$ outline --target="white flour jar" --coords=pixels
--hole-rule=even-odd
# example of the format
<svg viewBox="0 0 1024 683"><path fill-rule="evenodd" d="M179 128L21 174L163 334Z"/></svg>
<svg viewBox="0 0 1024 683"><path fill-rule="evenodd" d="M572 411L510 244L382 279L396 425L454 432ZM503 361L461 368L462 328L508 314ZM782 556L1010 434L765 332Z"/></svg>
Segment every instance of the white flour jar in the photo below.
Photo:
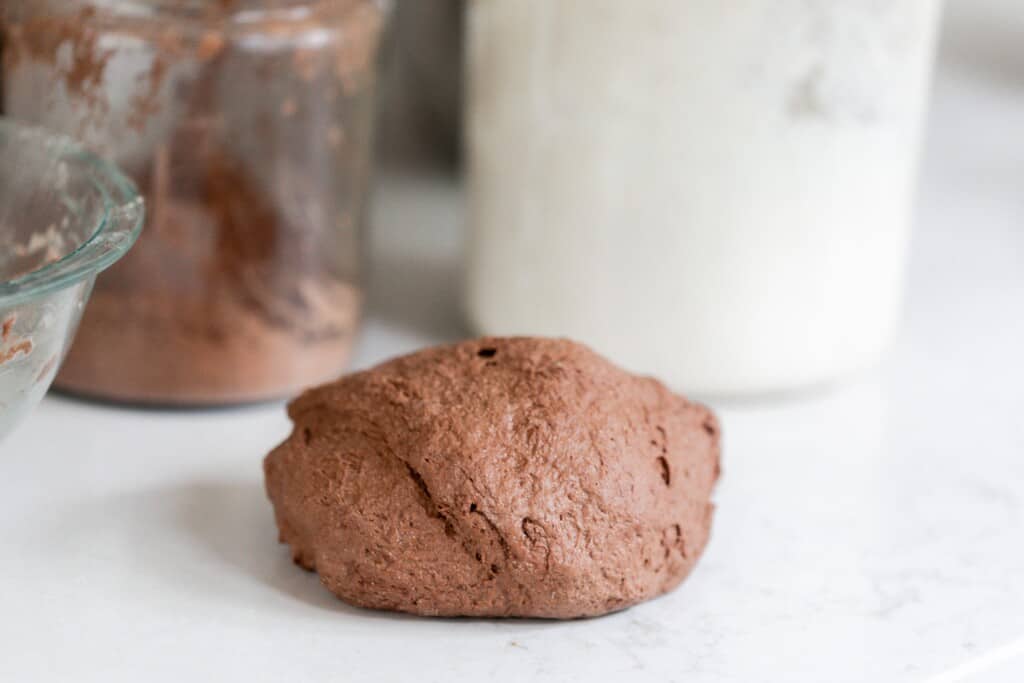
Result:
<svg viewBox="0 0 1024 683"><path fill-rule="evenodd" d="M940 9L940 0L471 0L468 12L468 128L470 231L467 306L471 322L481 333L568 336L584 341L632 370L654 374L687 391L709 394L752 394L782 391L825 382L877 362L899 318L917 158Z"/></svg>

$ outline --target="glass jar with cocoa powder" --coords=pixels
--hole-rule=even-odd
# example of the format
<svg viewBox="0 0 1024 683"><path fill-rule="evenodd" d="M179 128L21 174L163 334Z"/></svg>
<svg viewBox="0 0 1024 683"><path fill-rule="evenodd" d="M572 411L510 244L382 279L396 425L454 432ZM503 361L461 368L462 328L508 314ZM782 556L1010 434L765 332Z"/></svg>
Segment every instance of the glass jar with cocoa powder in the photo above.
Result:
<svg viewBox="0 0 1024 683"><path fill-rule="evenodd" d="M65 390L105 399L143 403L201 405L256 401L286 396L339 374L345 368L359 319L359 245L372 165L372 131L378 43L388 8L386 0L24 0L6 3L3 21L3 99L6 115L70 134L117 163L137 181L150 207L147 227L132 253L98 281L77 340L56 383Z"/></svg>

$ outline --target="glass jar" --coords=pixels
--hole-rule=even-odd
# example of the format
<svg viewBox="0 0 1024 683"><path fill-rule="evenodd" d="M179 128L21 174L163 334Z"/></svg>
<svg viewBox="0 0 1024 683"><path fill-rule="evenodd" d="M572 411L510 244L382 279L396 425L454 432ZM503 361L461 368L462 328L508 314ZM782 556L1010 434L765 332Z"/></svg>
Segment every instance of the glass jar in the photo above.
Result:
<svg viewBox="0 0 1024 683"><path fill-rule="evenodd" d="M379 114L381 137L379 148L383 161L400 168L414 166L453 167L457 164L461 134L464 0L406 0L397 4L389 33L385 76L382 80Z"/></svg>
<svg viewBox="0 0 1024 683"><path fill-rule="evenodd" d="M359 286L360 231L366 208L371 159L377 45L387 9L384 0L98 0L86 2L10 1L4 21L3 95L6 114L68 133L121 166L137 182L149 206L147 225L134 251L99 280L76 341L56 382L64 390L110 400L162 404L222 404L279 398L338 375L346 365L359 319L361 296Z"/></svg>
<svg viewBox="0 0 1024 683"><path fill-rule="evenodd" d="M485 334L533 334L576 337L635 371L654 374L692 393L749 395L785 391L827 382L877 362L899 319L919 147L941 2L937 0L636 0L470 0L468 19L468 131L470 230L467 305L473 326Z"/></svg>

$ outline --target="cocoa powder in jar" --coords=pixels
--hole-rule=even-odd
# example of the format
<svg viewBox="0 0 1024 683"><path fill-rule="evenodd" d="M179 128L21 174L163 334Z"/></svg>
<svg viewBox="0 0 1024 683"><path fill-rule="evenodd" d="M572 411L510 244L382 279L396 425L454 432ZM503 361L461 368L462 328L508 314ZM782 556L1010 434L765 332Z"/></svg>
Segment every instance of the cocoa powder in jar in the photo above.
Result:
<svg viewBox="0 0 1024 683"><path fill-rule="evenodd" d="M270 11L241 23L236 13L260 5L276 10L296 2L212 4L178 3L173 21L117 14L91 5L74 14L32 16L5 22L4 86L9 113L78 134L86 143L117 161L138 183L148 203L147 226L133 251L99 280L74 345L56 382L59 387L78 393L121 401L176 404L223 404L283 397L338 375L347 364L359 317L361 295L358 285L359 228L363 219L369 174L375 53L383 17L381 5L369 0L342 0L306 6L301 13ZM25 83L42 75L54 86L52 95Z"/></svg>

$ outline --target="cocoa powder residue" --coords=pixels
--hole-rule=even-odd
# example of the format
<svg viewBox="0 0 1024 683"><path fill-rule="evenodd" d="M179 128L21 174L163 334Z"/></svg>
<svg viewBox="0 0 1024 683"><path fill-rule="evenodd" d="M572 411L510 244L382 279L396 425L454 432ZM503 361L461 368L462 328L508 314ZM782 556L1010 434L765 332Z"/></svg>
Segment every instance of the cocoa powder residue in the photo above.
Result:
<svg viewBox="0 0 1024 683"><path fill-rule="evenodd" d="M97 117L109 112L109 105L103 91L104 76L109 62L113 55L113 50L99 48L100 31L94 26L96 11L93 7L85 7L68 15L40 15L17 20L0 14L0 27L4 35L3 69L8 72L18 68L19 64L29 61L48 65L55 70L69 97L80 102Z"/></svg>
<svg viewBox="0 0 1024 683"><path fill-rule="evenodd" d="M13 326L16 321L16 316L8 316L0 325L0 342L5 343L9 340Z"/></svg>
<svg viewBox="0 0 1024 683"><path fill-rule="evenodd" d="M4 365L18 356L21 355L27 356L31 354L33 349L33 344L31 340L21 340L5 350L0 350L0 365Z"/></svg>
<svg viewBox="0 0 1024 683"><path fill-rule="evenodd" d="M19 279L61 259L77 245L72 244L63 230L54 224L50 224L46 229L32 233L24 239L12 230L0 231L4 234L0 238L0 271L3 279L11 281Z"/></svg>
<svg viewBox="0 0 1024 683"><path fill-rule="evenodd" d="M7 68L12 68L25 58L59 67L59 73L70 95L87 98L91 104L97 88L101 86L106 66L113 53L98 47L99 32L91 25L97 11L93 8L87 7L69 16L53 16L45 15L7 22L6 36L8 40L4 55L4 63ZM70 58L66 64L58 65L58 56L63 45L70 46Z"/></svg>
<svg viewBox="0 0 1024 683"><path fill-rule="evenodd" d="M373 57L382 19L376 3L356 0L311 4L318 9L302 18L236 23L224 14L242 9L240 2L212 2L204 7L222 14L195 21L195 3L181 2L190 22L104 18L103 30L142 39L150 49L130 58L150 60L119 113L128 124L125 136L150 134L149 121L174 109L175 119L147 149L144 160L126 167L147 200L147 225L133 250L99 279L78 334L56 383L64 389L116 400L174 404L214 404L279 398L340 374L347 363L358 322L361 298L351 269L336 251L358 227L368 164L355 141L364 136L347 118L373 78ZM20 47L5 68L15 68L26 58L59 68L61 46L70 42L93 57L79 68L57 71L56 78L67 83L68 96L100 118L111 115L104 72L122 54L96 54L98 35L86 13L75 19L34 19L4 28ZM271 35L286 44L325 23L344 35L324 48L311 49L302 39L280 53L249 53L237 38L254 32ZM255 96L273 103L261 114L224 100L226 83L246 102Z"/></svg>
<svg viewBox="0 0 1024 683"><path fill-rule="evenodd" d="M0 10L0 44L4 44L2 61L4 70L15 69L26 60L51 66L70 97L89 112L76 133L80 138L88 127L110 113L109 92L104 82L109 65L116 52L114 48L99 48L102 32L133 37L153 47L155 55L148 73L141 75L146 84L133 97L127 125L140 133L148 119L160 111L160 94L170 66L185 59L208 62L219 57L232 40L260 34L290 39L324 26L345 25L345 38L332 47L333 67L346 92L354 92L374 68L373 62L384 17L378 5L364 0L315 0L303 5L304 14L282 18L273 10L294 6L294 2L218 0L197 3L193 0L168 0L159 6L160 20L122 17L106 8L100 8L83 0L65 13L43 13L26 17ZM295 48L293 55L294 72L307 82L312 82L321 68L322 49ZM266 12L262 18L236 23L235 16L244 9Z"/></svg>
<svg viewBox="0 0 1024 683"><path fill-rule="evenodd" d="M18 339L13 334L13 328L16 321L16 316L10 315L4 319L0 325L0 367L20 356L26 357L32 354L33 348L33 342L29 339Z"/></svg>
<svg viewBox="0 0 1024 683"><path fill-rule="evenodd" d="M359 315L361 295L356 287L322 265L316 254L318 237L308 226L292 224L242 170L214 151L196 164L197 184L188 192L172 184L170 148L159 150L152 175L143 179L152 210L149 224L133 251L110 270L94 294L77 339L58 379L61 388L138 402L198 404L262 400L283 396L342 372L347 364Z"/></svg>

